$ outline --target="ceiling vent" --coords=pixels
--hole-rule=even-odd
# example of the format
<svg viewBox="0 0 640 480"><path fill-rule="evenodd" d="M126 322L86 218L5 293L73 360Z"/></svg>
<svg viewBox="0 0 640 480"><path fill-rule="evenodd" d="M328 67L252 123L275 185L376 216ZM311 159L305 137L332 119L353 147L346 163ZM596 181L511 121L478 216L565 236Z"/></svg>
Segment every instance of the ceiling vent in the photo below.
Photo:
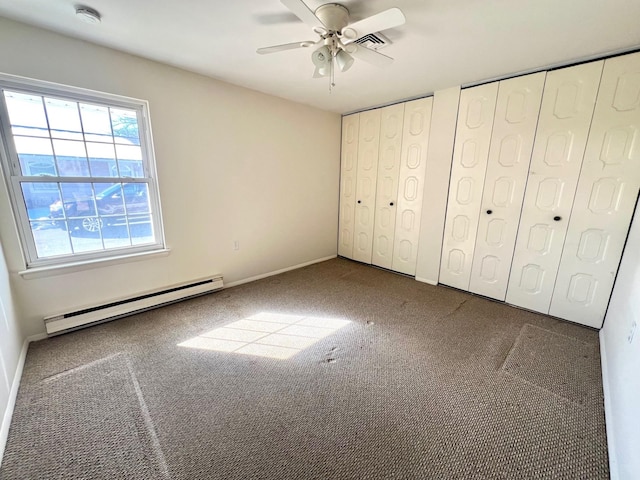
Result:
<svg viewBox="0 0 640 480"><path fill-rule="evenodd" d="M355 40L355 44L356 43L370 49L375 50L379 50L391 44L390 40L379 32L375 32L364 36Z"/></svg>

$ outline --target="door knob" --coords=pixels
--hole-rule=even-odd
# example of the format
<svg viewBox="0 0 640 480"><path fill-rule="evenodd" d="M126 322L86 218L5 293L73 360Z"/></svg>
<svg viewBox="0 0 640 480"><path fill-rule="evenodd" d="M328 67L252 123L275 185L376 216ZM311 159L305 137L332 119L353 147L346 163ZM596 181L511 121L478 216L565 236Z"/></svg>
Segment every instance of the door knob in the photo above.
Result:
<svg viewBox="0 0 640 480"><path fill-rule="evenodd" d="M360 204L361 202L361 200L358 200L357 203Z"/></svg>
<svg viewBox="0 0 640 480"><path fill-rule="evenodd" d="M388 205L393 206L394 204L394 202L390 202L390 204Z"/></svg>
<svg viewBox="0 0 640 480"><path fill-rule="evenodd" d="M485 212L490 215L493 213L491 209L490 209Z"/></svg>
<svg viewBox="0 0 640 480"><path fill-rule="evenodd" d="M555 222L556 220L556 222L561 220L563 218L559 216L555 216L553 219Z"/></svg>

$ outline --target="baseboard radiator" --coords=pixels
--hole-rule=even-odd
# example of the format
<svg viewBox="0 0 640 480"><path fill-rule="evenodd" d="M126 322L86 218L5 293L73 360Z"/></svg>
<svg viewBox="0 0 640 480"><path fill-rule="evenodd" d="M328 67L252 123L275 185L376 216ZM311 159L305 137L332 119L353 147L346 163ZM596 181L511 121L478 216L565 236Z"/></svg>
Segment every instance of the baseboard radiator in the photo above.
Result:
<svg viewBox="0 0 640 480"><path fill-rule="evenodd" d="M122 299L98 306L85 308L72 312L46 317L44 319L46 330L49 336L57 335L107 321L114 320L129 315L183 300L192 297L209 293L223 288L223 276L215 276L183 284L176 285L160 290L148 292L138 296Z"/></svg>

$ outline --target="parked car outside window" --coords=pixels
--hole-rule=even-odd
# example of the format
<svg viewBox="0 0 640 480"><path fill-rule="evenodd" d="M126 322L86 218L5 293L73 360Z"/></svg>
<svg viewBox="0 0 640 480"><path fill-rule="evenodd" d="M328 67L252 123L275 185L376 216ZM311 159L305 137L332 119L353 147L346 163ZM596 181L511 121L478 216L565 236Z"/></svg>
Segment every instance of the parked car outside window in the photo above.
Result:
<svg viewBox="0 0 640 480"><path fill-rule="evenodd" d="M68 228L70 233L83 234L95 234L105 227L123 226L150 223L151 219L147 185L143 183L114 183L93 196L92 191L104 186L104 184L88 184L75 185L75 191L66 193L64 198L74 198L64 202L59 199L50 205L49 209L51 218L56 225L64 229Z"/></svg>

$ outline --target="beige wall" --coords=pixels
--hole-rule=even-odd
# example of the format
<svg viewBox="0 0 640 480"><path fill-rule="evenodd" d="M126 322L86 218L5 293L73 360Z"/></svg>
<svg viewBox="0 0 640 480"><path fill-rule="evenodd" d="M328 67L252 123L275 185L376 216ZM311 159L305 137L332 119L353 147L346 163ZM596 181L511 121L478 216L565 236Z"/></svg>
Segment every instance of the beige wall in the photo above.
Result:
<svg viewBox="0 0 640 480"><path fill-rule="evenodd" d="M0 18L0 71L7 73L149 100L166 237L171 252L168 256L44 278L24 279L15 273L24 267L14 225L9 213L5 185L0 186L0 231L14 288L23 313L24 333L30 335L43 331L42 317L220 272L228 283L336 254L339 172L340 116L235 86L112 50ZM232 250L234 240L240 241L240 251Z"/></svg>

